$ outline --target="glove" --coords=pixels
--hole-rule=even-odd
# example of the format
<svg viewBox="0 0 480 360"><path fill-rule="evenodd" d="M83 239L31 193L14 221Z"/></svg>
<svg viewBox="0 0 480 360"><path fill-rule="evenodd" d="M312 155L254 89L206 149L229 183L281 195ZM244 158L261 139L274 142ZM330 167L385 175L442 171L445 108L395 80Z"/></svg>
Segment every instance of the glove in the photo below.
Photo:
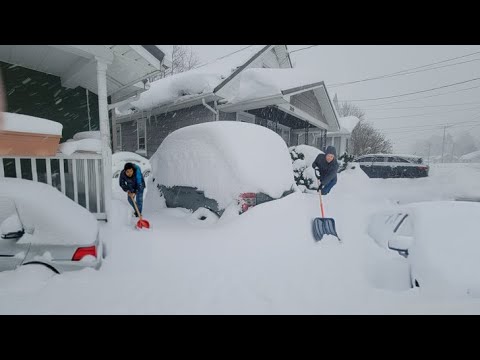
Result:
<svg viewBox="0 0 480 360"><path fill-rule="evenodd" d="M320 179L320 173L318 168L315 168L315 175L317 179Z"/></svg>
<svg viewBox="0 0 480 360"><path fill-rule="evenodd" d="M323 186L321 182L320 182L318 187L317 190L318 192L322 190Z"/></svg>

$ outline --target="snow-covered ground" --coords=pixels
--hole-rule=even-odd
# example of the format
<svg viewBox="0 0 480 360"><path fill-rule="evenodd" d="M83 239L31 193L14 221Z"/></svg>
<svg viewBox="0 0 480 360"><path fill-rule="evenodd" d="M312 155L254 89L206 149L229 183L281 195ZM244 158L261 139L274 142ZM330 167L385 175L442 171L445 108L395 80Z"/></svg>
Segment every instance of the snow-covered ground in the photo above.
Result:
<svg viewBox="0 0 480 360"><path fill-rule="evenodd" d="M318 196L311 194L295 193L285 198L255 207L240 216L230 216L211 223L201 222L182 209L166 209L145 215L153 227L148 232L133 229L132 211L123 195L113 199L113 220L101 228L101 235L108 245L108 254L100 270L84 270L41 279L32 286L11 286L13 277L23 280L32 280L28 272L20 275L10 272L0 273L0 313L5 314L321 314L434 314L441 313L480 314L480 299L438 298L423 294L418 288L410 290L407 265L404 258L379 247L367 234L368 219L372 213L392 205L424 200L454 199L460 197L480 197L480 164L439 164L431 167L430 177L421 179L370 179L359 169L341 172L337 186L324 199L326 216L335 218L342 245L334 237L327 237L315 244L311 231L312 218L319 216Z"/></svg>

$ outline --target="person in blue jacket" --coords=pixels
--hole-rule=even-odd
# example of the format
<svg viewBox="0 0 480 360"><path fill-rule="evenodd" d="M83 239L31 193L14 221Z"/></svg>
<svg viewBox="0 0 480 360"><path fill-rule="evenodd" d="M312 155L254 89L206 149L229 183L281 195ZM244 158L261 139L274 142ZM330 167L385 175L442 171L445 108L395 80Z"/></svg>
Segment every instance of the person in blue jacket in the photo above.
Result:
<svg viewBox="0 0 480 360"><path fill-rule="evenodd" d="M142 173L141 168L136 164L126 163L120 175L119 180L119 184L122 189L128 194L128 201L134 210L134 215L141 218L141 214L137 214L132 199L136 197L135 201L136 201L138 209L142 214L143 200L143 192L145 188L145 182Z"/></svg>

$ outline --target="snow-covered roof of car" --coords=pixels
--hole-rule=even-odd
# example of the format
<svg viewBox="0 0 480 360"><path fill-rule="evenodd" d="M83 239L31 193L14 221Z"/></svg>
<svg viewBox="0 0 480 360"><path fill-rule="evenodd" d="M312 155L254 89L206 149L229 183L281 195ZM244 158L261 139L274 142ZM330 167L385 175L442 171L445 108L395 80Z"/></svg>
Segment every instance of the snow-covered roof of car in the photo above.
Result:
<svg viewBox="0 0 480 360"><path fill-rule="evenodd" d="M241 193L248 192L262 192L274 198L279 198L286 191L290 190L294 184L291 158L287 147L283 139L276 133L264 127L248 123L229 121L217 121L189 126L175 131L164 140L154 155L150 159L153 171L153 176L161 184L168 186L186 186L195 187L205 192L205 196L216 200L220 207L226 206Z"/></svg>

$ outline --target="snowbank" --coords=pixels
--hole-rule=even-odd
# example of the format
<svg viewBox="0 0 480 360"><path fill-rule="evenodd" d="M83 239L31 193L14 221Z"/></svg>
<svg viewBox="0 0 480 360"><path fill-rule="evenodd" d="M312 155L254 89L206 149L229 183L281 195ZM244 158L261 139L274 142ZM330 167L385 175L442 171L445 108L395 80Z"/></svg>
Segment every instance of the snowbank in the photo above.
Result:
<svg viewBox="0 0 480 360"><path fill-rule="evenodd" d="M249 192L262 192L274 198L278 198L286 191L290 190L294 184L291 160L285 143L279 135L264 127L248 123L225 121L218 121L190 126L178 130L170 134L162 143L151 159L153 175L157 183L170 187L175 185L195 187L205 192L205 196L215 199L221 208L226 207L233 199L237 199L240 193Z"/></svg>
<svg viewBox="0 0 480 360"><path fill-rule="evenodd" d="M66 155L70 155L76 152L80 151L89 152L93 152L101 154L102 144L101 140L94 139L90 138L84 138L86 139L68 141L64 143L60 144L59 149L60 152Z"/></svg>
<svg viewBox="0 0 480 360"><path fill-rule="evenodd" d="M60 123L45 119L21 114L11 113L4 113L3 120L3 126L0 130L19 132L38 133L36 134L56 135L61 136L62 134L63 125Z"/></svg>
<svg viewBox="0 0 480 360"><path fill-rule="evenodd" d="M475 292L480 297L480 263L479 259L480 245L478 238L480 231L480 203L447 201L410 204L409 208L413 209L415 242L409 252L409 259L422 291L434 294L461 295L466 296L468 291Z"/></svg>
<svg viewBox="0 0 480 360"><path fill-rule="evenodd" d="M460 159L461 161L470 162L480 162L480 150L478 151L472 152L461 156Z"/></svg>
<svg viewBox="0 0 480 360"><path fill-rule="evenodd" d="M39 183L28 180L17 179L13 178L0 178L0 197L14 197L16 203L17 211L26 233L35 235L30 238L37 243L44 243L60 245L63 244L90 244L94 242L96 238L98 230L97 220L89 211L74 202L53 187L43 183Z"/></svg>
<svg viewBox="0 0 480 360"><path fill-rule="evenodd" d="M316 148L312 146L306 145L297 145L289 148L290 154L293 162L292 164L296 183L301 191L315 191L318 187L315 172L312 166L313 162L319 154L323 152Z"/></svg>
<svg viewBox="0 0 480 360"><path fill-rule="evenodd" d="M101 135L100 131L84 131L86 132L81 132L77 133L73 136L73 140L93 139L101 140Z"/></svg>

